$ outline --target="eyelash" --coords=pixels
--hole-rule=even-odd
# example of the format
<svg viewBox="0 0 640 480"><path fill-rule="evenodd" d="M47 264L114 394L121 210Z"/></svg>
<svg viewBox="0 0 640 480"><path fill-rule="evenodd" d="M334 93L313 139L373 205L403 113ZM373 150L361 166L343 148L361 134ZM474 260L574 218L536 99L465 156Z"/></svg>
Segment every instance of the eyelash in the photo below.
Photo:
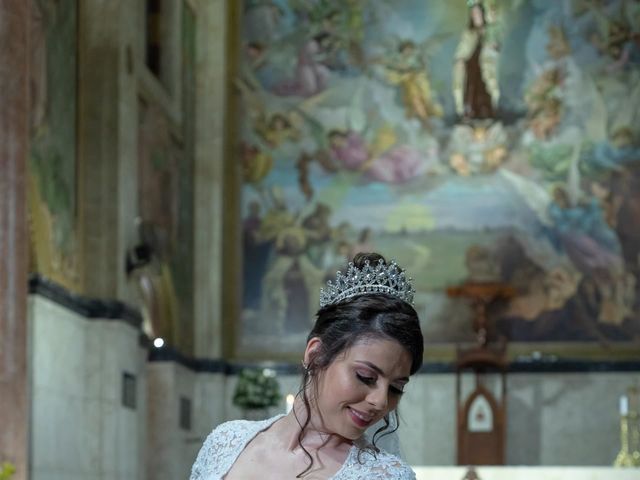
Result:
<svg viewBox="0 0 640 480"><path fill-rule="evenodd" d="M374 378L370 377L366 377L356 373L356 377L357 377L359 381L368 386L370 386L374 385L376 380ZM392 394L400 396L404 394L404 390L401 389L392 385L389 387Z"/></svg>

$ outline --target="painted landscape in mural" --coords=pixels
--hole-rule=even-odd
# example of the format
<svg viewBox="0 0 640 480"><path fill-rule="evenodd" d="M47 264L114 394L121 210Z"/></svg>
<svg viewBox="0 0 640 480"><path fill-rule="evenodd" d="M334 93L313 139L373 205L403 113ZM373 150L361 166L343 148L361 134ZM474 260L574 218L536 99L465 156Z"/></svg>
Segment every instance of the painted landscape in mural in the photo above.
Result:
<svg viewBox="0 0 640 480"><path fill-rule="evenodd" d="M237 349L240 354L258 351L298 352L314 319L320 286L357 251L376 250L404 265L416 284L416 307L422 319L426 343L444 344L473 338L468 302L447 296L447 288L467 282L503 282L517 292L493 317L493 334L517 342L621 342L639 339L638 295L640 231L640 3L631 1L446 1L245 1L241 66L234 83L242 99L239 153L243 170L243 314Z"/></svg>

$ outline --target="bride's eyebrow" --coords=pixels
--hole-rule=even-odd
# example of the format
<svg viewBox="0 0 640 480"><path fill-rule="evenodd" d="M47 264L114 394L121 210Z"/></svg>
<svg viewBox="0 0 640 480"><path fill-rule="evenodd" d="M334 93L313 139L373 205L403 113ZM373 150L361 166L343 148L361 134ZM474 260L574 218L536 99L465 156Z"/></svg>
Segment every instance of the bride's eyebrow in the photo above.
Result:
<svg viewBox="0 0 640 480"><path fill-rule="evenodd" d="M365 360L356 360L357 363L359 363L363 364L367 366L379 374L383 376L388 377L387 376L383 370L379 367L373 363ZM401 377L395 380L398 381L407 383L409 382L409 377Z"/></svg>

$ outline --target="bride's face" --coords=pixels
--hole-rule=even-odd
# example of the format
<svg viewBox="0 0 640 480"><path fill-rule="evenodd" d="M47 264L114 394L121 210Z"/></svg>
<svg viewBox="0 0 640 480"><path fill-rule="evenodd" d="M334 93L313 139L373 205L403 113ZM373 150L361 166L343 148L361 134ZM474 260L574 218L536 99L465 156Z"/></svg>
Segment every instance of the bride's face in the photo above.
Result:
<svg viewBox="0 0 640 480"><path fill-rule="evenodd" d="M368 427L374 424L397 407L405 386L409 380L411 357L408 351L395 340L367 339L359 342L336 357L326 370L319 374L314 405L313 423L320 429L353 441L360 437Z"/></svg>

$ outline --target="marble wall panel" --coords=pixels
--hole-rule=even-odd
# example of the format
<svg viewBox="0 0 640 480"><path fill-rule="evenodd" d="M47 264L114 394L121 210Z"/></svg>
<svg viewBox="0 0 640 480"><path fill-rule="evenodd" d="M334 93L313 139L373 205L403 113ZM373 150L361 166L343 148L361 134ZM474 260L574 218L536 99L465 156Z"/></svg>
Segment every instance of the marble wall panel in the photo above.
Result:
<svg viewBox="0 0 640 480"><path fill-rule="evenodd" d="M618 398L629 386L640 383L640 373L595 372L591 373L516 373L508 376L507 411L507 465L611 465L619 447ZM420 375L413 380L401 403L401 425L398 432L405 457L413 465L455 465L456 452L455 376L451 374ZM489 381L490 388L497 383Z"/></svg>
<svg viewBox="0 0 640 480"><path fill-rule="evenodd" d="M199 442L200 436L195 427L196 422L200 422L201 419L195 417L194 404L198 374L182 366L177 366L175 372L177 376L175 393L177 397L174 406L176 417L173 425L177 432L175 449L179 457L175 465L179 468L175 474L182 475L182 472L189 472L193 461L192 457L193 448L193 444ZM189 400L191 404L191 426L188 430L180 425L180 402L182 398Z"/></svg>
<svg viewBox="0 0 640 480"><path fill-rule="evenodd" d="M146 382L145 378L146 350L139 345L139 331L121 321L88 319L38 295L30 295L29 312L33 327L31 331L33 383L31 406L34 418L32 425L32 480L45 480L59 477L67 479L143 479L145 470L144 453L146 441ZM137 378L137 402L135 410L122 406L122 374L125 370Z"/></svg>
<svg viewBox="0 0 640 480"><path fill-rule="evenodd" d="M85 332L88 322L79 315L48 299L38 296L31 295L29 299L29 308L32 332L31 337L33 353L32 366L33 383L34 387L47 387L60 393L80 396L84 395L84 384L82 380L84 376L85 360Z"/></svg>
<svg viewBox="0 0 640 480"><path fill-rule="evenodd" d="M620 448L619 435L619 418L618 414L619 398L632 383L640 385L640 374L632 375L621 373L600 373L570 374L566 373L553 376L539 376L528 381L542 384L540 404L534 406L534 415L538 420L542 434L539 443L540 458L539 465L611 465ZM510 416L510 420L518 415L515 410Z"/></svg>
<svg viewBox="0 0 640 480"><path fill-rule="evenodd" d="M144 415L144 409L133 410L107 402L102 402L102 413L104 420L103 427L100 433L102 437L102 466L101 470L107 477L137 479L142 465L143 452L137 443L139 425L138 418Z"/></svg>
<svg viewBox="0 0 640 480"><path fill-rule="evenodd" d="M104 345L101 375L104 380L102 399L119 404L121 403L122 383L122 377L125 372L136 376L137 397L141 391L140 381L144 374L145 364L140 357L139 336L139 331L131 326L122 322L104 321L97 321L101 340Z"/></svg>
<svg viewBox="0 0 640 480"><path fill-rule="evenodd" d="M32 464L36 474L33 478L39 478L39 472L54 473L74 475L91 475L91 444L87 443L87 429L88 412L85 401L80 397L63 395L48 389L36 389L33 405L32 452Z"/></svg>
<svg viewBox="0 0 640 480"><path fill-rule="evenodd" d="M157 362L148 365L148 390L149 406L148 404L149 448L154 454L148 457L147 471L151 480L168 480L176 477L176 471L179 471L182 460L180 445L180 436L178 422L178 405L179 393L176 388L178 383L185 383L185 381L180 382L179 374L183 373L174 362Z"/></svg>
<svg viewBox="0 0 640 480"><path fill-rule="evenodd" d="M186 441L185 458L189 470L199 451L202 444L213 428L222 422L226 419L225 412L226 375L220 373L200 373L196 375L194 387L192 409L193 407L193 427Z"/></svg>
<svg viewBox="0 0 640 480"><path fill-rule="evenodd" d="M635 480L638 472L634 469L624 469L608 467L488 467L477 467L476 472L478 478L487 478L493 480ZM458 480L464 477L467 471L467 467L415 467L417 480L429 480L433 479L444 480Z"/></svg>
<svg viewBox="0 0 640 480"><path fill-rule="evenodd" d="M398 430L402 451L407 461L413 464L452 464L455 459L455 423L454 394L455 390L454 377L447 375L419 375L411 379L407 389L407 393L402 398L399 410L400 414L400 426Z"/></svg>

